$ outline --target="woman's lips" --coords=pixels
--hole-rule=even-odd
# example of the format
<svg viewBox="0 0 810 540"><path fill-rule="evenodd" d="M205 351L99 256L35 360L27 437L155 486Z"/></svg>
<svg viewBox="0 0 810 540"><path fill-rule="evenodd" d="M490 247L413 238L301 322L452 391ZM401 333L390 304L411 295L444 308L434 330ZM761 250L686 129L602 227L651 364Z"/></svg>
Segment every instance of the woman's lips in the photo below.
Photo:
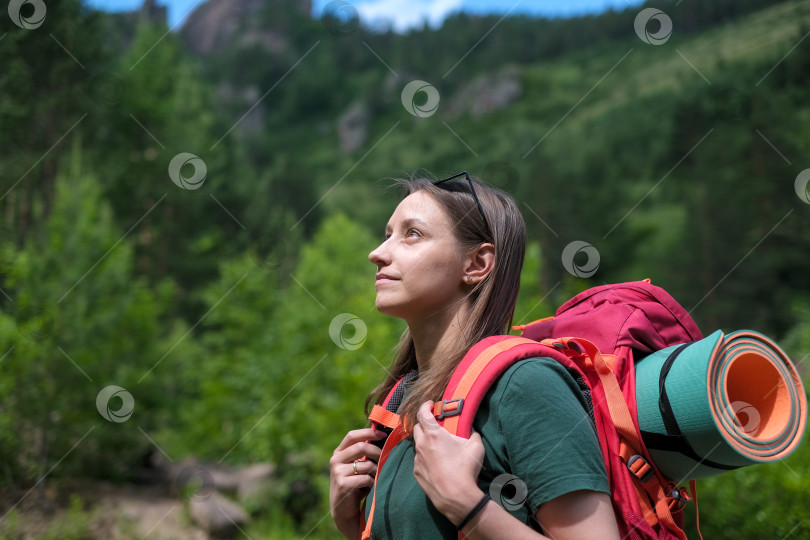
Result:
<svg viewBox="0 0 810 540"><path fill-rule="evenodd" d="M399 279L393 277L386 274L378 274L377 273L376 278L375 286L381 284L390 283L398 280Z"/></svg>

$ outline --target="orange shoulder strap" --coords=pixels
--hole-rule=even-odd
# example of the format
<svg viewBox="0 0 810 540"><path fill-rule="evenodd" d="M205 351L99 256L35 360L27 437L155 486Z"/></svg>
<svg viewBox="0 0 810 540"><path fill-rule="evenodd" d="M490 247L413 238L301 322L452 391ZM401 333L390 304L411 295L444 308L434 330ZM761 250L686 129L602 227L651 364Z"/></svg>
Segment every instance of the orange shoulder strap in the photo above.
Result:
<svg viewBox="0 0 810 540"><path fill-rule="evenodd" d="M360 540L368 540L371 535L371 530L375 507L375 503L377 492L377 483L380 477L382 468L391 451L398 443L407 438L408 434L402 426L398 424L387 438L383 447L381 455L377 465L377 473L375 477L373 495L368 520L365 520L365 525L363 526L364 515L361 511L361 522L362 530Z"/></svg>
<svg viewBox="0 0 810 540"><path fill-rule="evenodd" d="M607 360L603 357L599 349L588 340L580 339L575 339L576 344L583 348L592 363L604 390L611 418L616 428L623 446L623 453L632 453L640 458L640 450L643 446L617 379ZM686 536L674 521L668 505L667 497L660 483L655 479L655 475L647 482L642 481L640 477L636 475L638 481L651 496L655 502L655 509L654 514L650 513L650 508L643 504L646 496L643 491L638 492L646 518L648 522L657 520L664 527L682 540L686 540ZM625 454L625 462L629 465L629 461ZM567 345L568 339L564 338L563 342Z"/></svg>
<svg viewBox="0 0 810 540"><path fill-rule="evenodd" d="M392 429L398 426L400 422L400 416L397 414L386 409L379 405L374 405L370 414L369 415L368 419L378 424Z"/></svg>

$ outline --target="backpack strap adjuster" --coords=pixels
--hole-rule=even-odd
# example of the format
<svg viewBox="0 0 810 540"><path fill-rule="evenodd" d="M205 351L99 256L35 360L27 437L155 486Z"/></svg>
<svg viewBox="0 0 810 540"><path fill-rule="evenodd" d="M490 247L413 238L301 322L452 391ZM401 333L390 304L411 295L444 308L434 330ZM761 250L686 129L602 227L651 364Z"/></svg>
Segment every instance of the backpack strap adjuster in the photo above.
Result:
<svg viewBox="0 0 810 540"><path fill-rule="evenodd" d="M652 467L644 457L638 454L634 454L627 462L627 467L631 473L639 479L642 483L646 482L652 478L654 471Z"/></svg>
<svg viewBox="0 0 810 540"><path fill-rule="evenodd" d="M461 413L464 402L464 398L455 398L457 399L445 400L434 403L433 414L436 418L438 420L458 415Z"/></svg>

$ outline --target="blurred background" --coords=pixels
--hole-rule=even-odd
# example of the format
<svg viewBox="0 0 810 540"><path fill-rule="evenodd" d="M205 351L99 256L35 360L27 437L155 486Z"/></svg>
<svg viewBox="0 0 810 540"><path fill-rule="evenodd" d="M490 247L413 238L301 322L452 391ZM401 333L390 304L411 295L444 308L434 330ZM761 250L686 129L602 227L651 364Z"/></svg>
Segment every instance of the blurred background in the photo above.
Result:
<svg viewBox="0 0 810 540"><path fill-rule="evenodd" d="M348 430L364 426L363 399L383 376L404 324L374 311L374 267L367 260L398 200L390 179L419 173L438 178L464 170L513 194L521 202L530 241L515 324L546 317L572 295L593 285L648 278L673 293L705 332L753 328L779 341L804 374L810 351L810 157L810 1L688 0L651 2L399 1L219 0L195 1L11 0L0 15L0 534L4 538L205 538L208 533L254 538L338 538L328 512L328 458ZM699 482L703 538L810 538L810 452L806 443L784 462L751 467ZM695 532L692 508L686 514L690 538Z"/></svg>

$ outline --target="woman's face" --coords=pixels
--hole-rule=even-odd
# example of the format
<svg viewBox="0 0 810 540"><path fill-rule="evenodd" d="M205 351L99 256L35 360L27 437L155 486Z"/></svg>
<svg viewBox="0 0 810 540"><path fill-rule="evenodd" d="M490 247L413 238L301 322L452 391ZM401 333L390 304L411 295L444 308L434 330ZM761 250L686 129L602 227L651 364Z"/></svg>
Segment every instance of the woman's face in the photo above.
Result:
<svg viewBox="0 0 810 540"><path fill-rule="evenodd" d="M428 193L418 190L400 202L385 228L385 239L382 244L369 254L369 260L377 266L376 283L376 307L380 312L405 319L409 323L423 320L449 306L464 299L466 292L462 281L467 260L452 232L455 225L450 217Z"/></svg>

